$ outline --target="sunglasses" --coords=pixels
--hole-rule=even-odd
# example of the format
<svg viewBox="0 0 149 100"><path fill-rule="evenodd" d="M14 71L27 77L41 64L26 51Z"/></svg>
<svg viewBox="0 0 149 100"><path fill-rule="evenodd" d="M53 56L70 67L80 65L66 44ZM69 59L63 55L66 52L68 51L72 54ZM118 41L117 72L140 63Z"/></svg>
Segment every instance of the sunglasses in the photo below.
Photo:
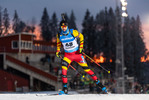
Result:
<svg viewBox="0 0 149 100"><path fill-rule="evenodd" d="M61 28L68 28L66 27L68 26L65 25L61 26Z"/></svg>

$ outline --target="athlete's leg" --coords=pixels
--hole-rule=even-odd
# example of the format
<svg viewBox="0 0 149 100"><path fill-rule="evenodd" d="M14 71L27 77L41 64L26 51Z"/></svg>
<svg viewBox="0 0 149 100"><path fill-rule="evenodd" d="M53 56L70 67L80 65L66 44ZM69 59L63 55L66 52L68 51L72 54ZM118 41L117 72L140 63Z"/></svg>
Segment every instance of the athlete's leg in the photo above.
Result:
<svg viewBox="0 0 149 100"><path fill-rule="evenodd" d="M84 70L87 74L89 74L94 81L98 80L97 79L97 77L94 73L88 66L83 56L81 56L81 59L78 63Z"/></svg>
<svg viewBox="0 0 149 100"><path fill-rule="evenodd" d="M66 93L68 93L67 84L67 70L69 65L72 61L66 57L64 57L62 63L62 75L63 87L63 91Z"/></svg>
<svg viewBox="0 0 149 100"><path fill-rule="evenodd" d="M81 56L81 60L77 63L84 69L84 71L90 75L92 79L96 82L97 86L103 91L107 92L106 87L102 85L102 84L98 79L94 72L89 68L83 56Z"/></svg>

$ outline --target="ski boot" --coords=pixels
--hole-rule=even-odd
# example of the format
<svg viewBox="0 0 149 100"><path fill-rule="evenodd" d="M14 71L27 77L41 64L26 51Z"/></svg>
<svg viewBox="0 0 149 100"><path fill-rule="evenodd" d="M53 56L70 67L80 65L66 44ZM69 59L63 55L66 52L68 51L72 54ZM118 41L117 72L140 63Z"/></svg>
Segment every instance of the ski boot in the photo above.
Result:
<svg viewBox="0 0 149 100"><path fill-rule="evenodd" d="M98 80L96 80L96 84L99 88L99 93L108 94L106 87L102 85L102 83Z"/></svg>
<svg viewBox="0 0 149 100"><path fill-rule="evenodd" d="M67 84L63 84L63 88L62 92L63 90L65 94L68 94L68 91Z"/></svg>
<svg viewBox="0 0 149 100"><path fill-rule="evenodd" d="M67 95L68 94L68 90L67 85L65 82L63 85L63 89L60 91L59 91L58 95Z"/></svg>
<svg viewBox="0 0 149 100"><path fill-rule="evenodd" d="M68 95L63 92L65 91L59 91L58 95Z"/></svg>

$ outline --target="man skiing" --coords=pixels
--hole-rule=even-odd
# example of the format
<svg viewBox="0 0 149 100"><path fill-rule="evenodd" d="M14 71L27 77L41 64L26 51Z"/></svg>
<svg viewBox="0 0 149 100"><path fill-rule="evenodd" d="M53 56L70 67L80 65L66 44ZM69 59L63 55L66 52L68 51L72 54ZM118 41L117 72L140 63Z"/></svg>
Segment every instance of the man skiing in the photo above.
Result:
<svg viewBox="0 0 149 100"><path fill-rule="evenodd" d="M57 35L57 49L56 56L59 57L60 57L60 51L61 45L63 45L64 51L64 57L62 61L62 75L63 89L62 89L66 95L68 93L67 82L67 72L68 68L72 61L74 61L78 63L84 70L85 72L91 76L91 77L96 83L99 88L106 93L107 93L106 87L102 85L102 84L98 79L96 75L94 73L88 66L82 54L83 46L84 42L84 38L82 34L77 31L78 30L70 29L68 27L68 23L63 19L60 23L60 31ZM79 44L77 43L77 39L79 39Z"/></svg>

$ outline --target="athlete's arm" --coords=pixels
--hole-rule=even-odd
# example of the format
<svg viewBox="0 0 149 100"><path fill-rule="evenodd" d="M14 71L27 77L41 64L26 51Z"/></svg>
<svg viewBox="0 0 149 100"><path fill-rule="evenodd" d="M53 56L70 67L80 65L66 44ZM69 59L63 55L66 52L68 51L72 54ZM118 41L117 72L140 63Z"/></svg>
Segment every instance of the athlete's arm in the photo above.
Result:
<svg viewBox="0 0 149 100"><path fill-rule="evenodd" d="M61 44L61 42L58 36L58 33L56 37L57 37L57 52L60 52Z"/></svg>
<svg viewBox="0 0 149 100"><path fill-rule="evenodd" d="M82 52L84 41L84 36L76 30L73 30L73 34L75 37L80 39L80 46L79 50L81 50Z"/></svg>
<svg viewBox="0 0 149 100"><path fill-rule="evenodd" d="M80 33L79 37L80 39L80 50L82 48L83 49L84 40L84 36Z"/></svg>

